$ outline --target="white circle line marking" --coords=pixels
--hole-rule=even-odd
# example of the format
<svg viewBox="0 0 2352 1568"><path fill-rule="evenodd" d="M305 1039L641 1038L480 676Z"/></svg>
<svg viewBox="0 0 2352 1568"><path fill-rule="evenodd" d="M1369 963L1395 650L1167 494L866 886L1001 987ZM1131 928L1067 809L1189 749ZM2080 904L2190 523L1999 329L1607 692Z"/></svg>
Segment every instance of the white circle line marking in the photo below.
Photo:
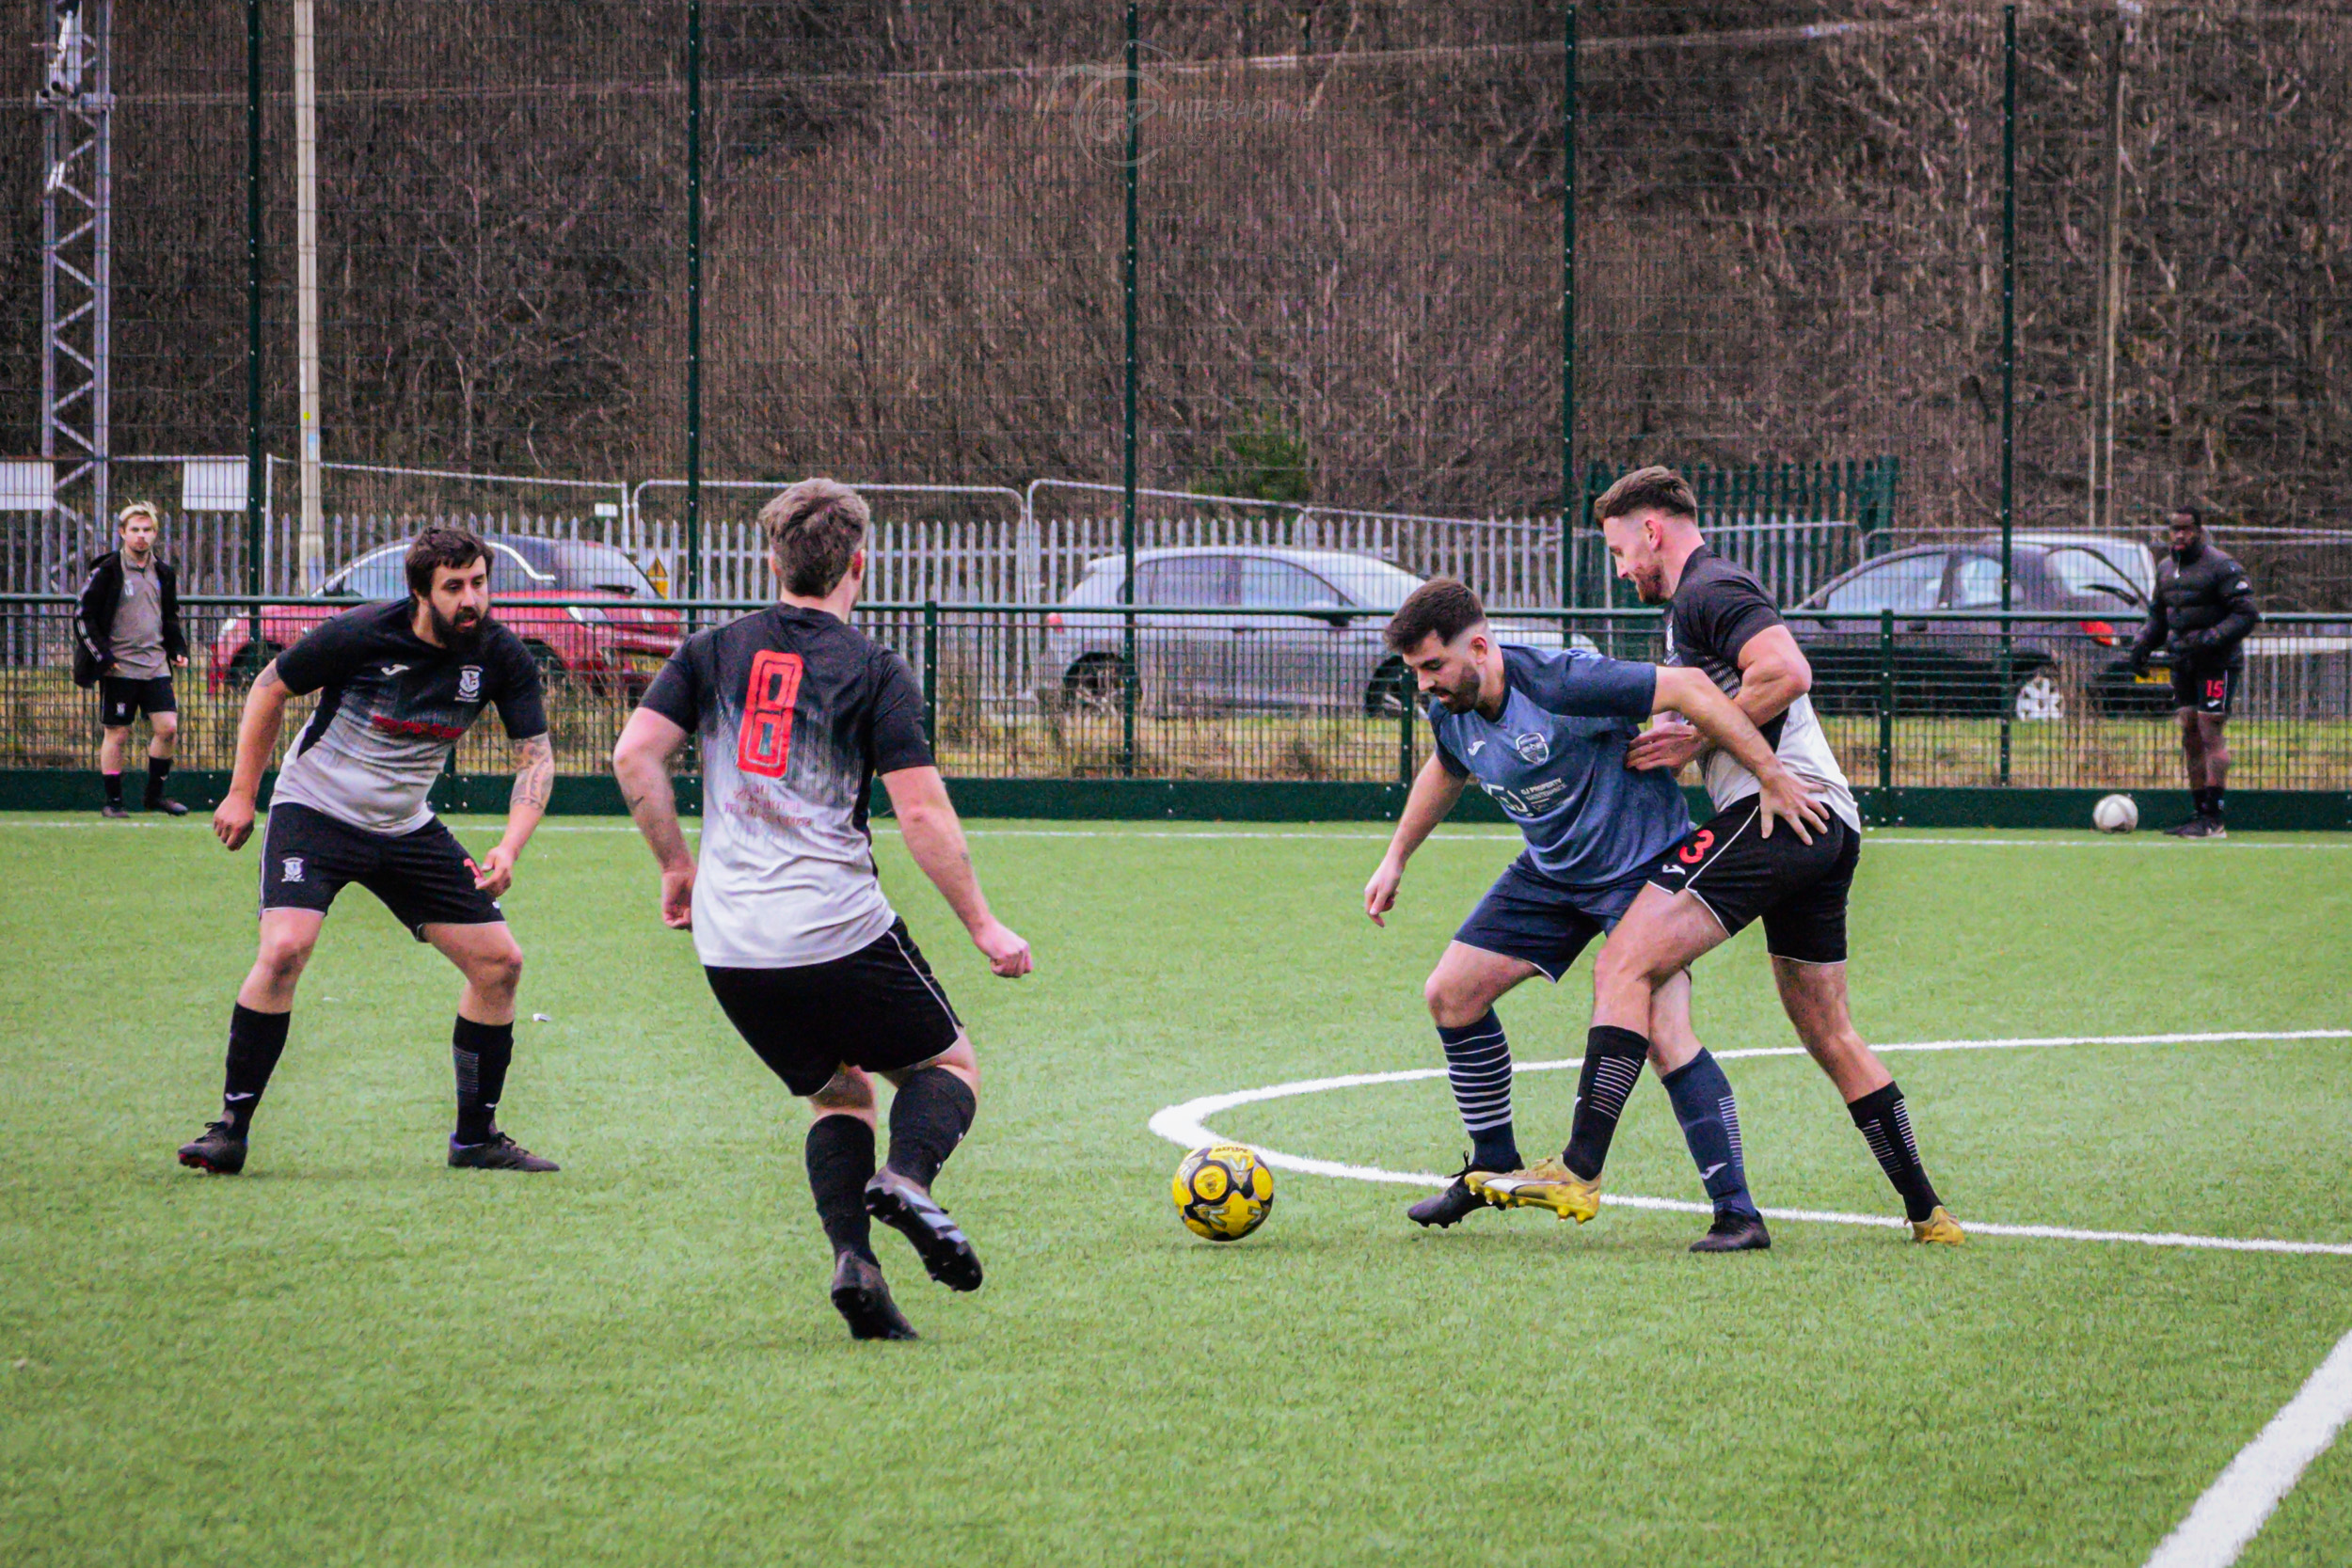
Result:
<svg viewBox="0 0 2352 1568"><path fill-rule="evenodd" d="M1232 1140L1210 1127L1205 1118L1236 1106L1341 1089L1444 1077L1442 1067L1318 1078L1200 1097L1161 1109L1149 1119L1150 1132L1183 1148ZM2216 1250L2352 1257L2352 1243L2102 1230L1969 1221L1970 1233L2095 1243L2117 1243ZM2287 1031L2243 1031L2142 1035L2044 1037L1911 1042L1876 1046L1880 1053L2053 1048L2084 1045L2288 1041L2352 1038L2352 1028ZM1269 1166L1337 1179L1431 1188L1444 1187L1449 1178L1299 1156L1251 1145ZM1791 1221L1904 1228L1907 1222L1891 1216L1767 1207L1766 1217ZM1705 1203L1611 1193L1604 1201L1611 1206L1698 1213L1712 1212ZM1718 1060L1804 1054L1798 1046L1717 1052ZM1515 1064L1515 1073L1568 1069L1581 1066L1581 1058Z"/></svg>

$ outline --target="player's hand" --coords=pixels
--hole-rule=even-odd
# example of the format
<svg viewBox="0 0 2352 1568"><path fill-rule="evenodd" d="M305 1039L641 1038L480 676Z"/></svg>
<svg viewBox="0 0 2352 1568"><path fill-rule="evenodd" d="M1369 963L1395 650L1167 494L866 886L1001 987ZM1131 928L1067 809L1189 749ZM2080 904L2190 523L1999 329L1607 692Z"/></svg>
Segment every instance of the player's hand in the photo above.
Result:
<svg viewBox="0 0 2352 1568"><path fill-rule="evenodd" d="M1030 974L1034 967L1033 956L1026 941L992 917L971 934L975 944L988 959L993 974L999 977L1013 978Z"/></svg>
<svg viewBox="0 0 2352 1568"><path fill-rule="evenodd" d="M469 858L464 863L473 876L476 888L495 899L502 896L511 887L514 876L515 853L502 844L486 853L479 863Z"/></svg>
<svg viewBox="0 0 2352 1568"><path fill-rule="evenodd" d="M1812 845L1812 832L1827 831L1828 816L1819 798L1785 768L1775 768L1770 776L1759 777L1760 837L1770 838L1776 821L1786 821L1804 845Z"/></svg>
<svg viewBox="0 0 2352 1568"><path fill-rule="evenodd" d="M176 667L183 669L187 668L189 664L189 657L184 655L175 657L171 661Z"/></svg>
<svg viewBox="0 0 2352 1568"><path fill-rule="evenodd" d="M225 797L215 809L213 819L214 832L225 847L231 851L241 848L251 835L256 815L255 800L250 797L231 792Z"/></svg>
<svg viewBox="0 0 2352 1568"><path fill-rule="evenodd" d="M1384 915L1393 908L1402 881L1405 867L1391 859L1384 859L1365 888L1364 906L1367 916L1376 925L1385 928Z"/></svg>
<svg viewBox="0 0 2352 1568"><path fill-rule="evenodd" d="M662 870L660 916L665 927L691 931L692 893L696 876L696 864L691 861L682 867Z"/></svg>
<svg viewBox="0 0 2352 1568"><path fill-rule="evenodd" d="M1661 721L1642 733L1628 746L1626 767L1634 770L1664 769L1675 773L1695 759L1704 748L1704 738L1694 727L1680 721Z"/></svg>

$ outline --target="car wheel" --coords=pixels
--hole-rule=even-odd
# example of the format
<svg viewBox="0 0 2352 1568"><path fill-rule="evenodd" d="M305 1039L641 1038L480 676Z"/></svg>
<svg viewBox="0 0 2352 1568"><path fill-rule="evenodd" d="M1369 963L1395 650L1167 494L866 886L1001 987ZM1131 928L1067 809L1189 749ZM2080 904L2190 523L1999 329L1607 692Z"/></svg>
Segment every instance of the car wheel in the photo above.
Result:
<svg viewBox="0 0 2352 1568"><path fill-rule="evenodd" d="M273 644L263 643L257 645L248 641L245 648L233 657L228 670L228 684L231 689L242 690L248 689L265 666L284 650Z"/></svg>
<svg viewBox="0 0 2352 1568"><path fill-rule="evenodd" d="M546 644L533 641L524 644L537 670L543 692L551 691L564 685L568 679L570 672L555 650Z"/></svg>
<svg viewBox="0 0 2352 1568"><path fill-rule="evenodd" d="M1121 687L1121 663L1116 657L1108 655L1089 655L1076 661L1065 675L1063 689L1070 709L1080 712L1107 712L1119 705Z"/></svg>
<svg viewBox="0 0 2352 1568"><path fill-rule="evenodd" d="M2013 717L2020 722L2061 722L2067 718L2067 696L2048 668L2031 671L2013 695L2012 707Z"/></svg>
<svg viewBox="0 0 2352 1568"><path fill-rule="evenodd" d="M1364 711L1368 717L1378 719L1398 719L1413 702L1416 682L1400 659L1391 658L1380 665L1367 688L1364 696Z"/></svg>

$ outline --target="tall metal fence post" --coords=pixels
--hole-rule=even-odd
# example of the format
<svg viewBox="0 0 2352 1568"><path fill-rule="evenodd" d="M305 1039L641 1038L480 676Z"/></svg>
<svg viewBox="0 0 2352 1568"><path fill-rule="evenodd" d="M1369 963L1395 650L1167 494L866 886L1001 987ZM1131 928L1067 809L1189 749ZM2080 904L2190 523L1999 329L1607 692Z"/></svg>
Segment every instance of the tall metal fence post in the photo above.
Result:
<svg viewBox="0 0 2352 1568"><path fill-rule="evenodd" d="M2002 295L2000 480L2001 585L2000 690L1999 780L2003 785L2010 784L2012 772L2012 733L2015 705L2011 691L2012 628L2009 614L2012 608L2012 559L2014 522L2013 469L2015 395L2014 370L2016 64L2016 6L2004 7L2002 159Z"/></svg>
<svg viewBox="0 0 2352 1568"><path fill-rule="evenodd" d="M1139 115L1138 110L1139 31L1136 0L1129 0L1125 11L1125 140L1122 171L1124 204L1124 241L1122 256L1124 338L1122 438L1122 549L1124 567L1121 594L1123 614L1120 773L1131 776L1136 770L1138 664L1135 608L1138 466L1137 429L1137 274Z"/></svg>
<svg viewBox="0 0 2352 1568"><path fill-rule="evenodd" d="M939 608L937 599L926 598L923 608L922 656L923 661L921 683L923 705L923 723L927 741L936 755L937 742Z"/></svg>
<svg viewBox="0 0 2352 1568"><path fill-rule="evenodd" d="M686 514L682 580L690 602L703 597L702 472L703 220L702 0L688 0L687 118L687 219Z"/></svg>
<svg viewBox="0 0 2352 1568"><path fill-rule="evenodd" d="M253 597L249 635L259 667L266 528L266 466L262 416L262 0L246 0L246 589Z"/></svg>
<svg viewBox="0 0 2352 1568"><path fill-rule="evenodd" d="M1894 612L1891 607L1883 607L1880 612L1879 719L1877 747L1877 769L1882 817L1891 818L1894 717L1896 696Z"/></svg>
<svg viewBox="0 0 2352 1568"><path fill-rule="evenodd" d="M1565 13L1565 77L1562 127L1563 187L1563 226L1561 438L1560 604L1574 605L1576 591L1573 567L1574 531L1581 516L1580 487L1574 451L1576 419L1575 347L1576 343L1576 159L1578 136L1578 6L1570 4Z"/></svg>

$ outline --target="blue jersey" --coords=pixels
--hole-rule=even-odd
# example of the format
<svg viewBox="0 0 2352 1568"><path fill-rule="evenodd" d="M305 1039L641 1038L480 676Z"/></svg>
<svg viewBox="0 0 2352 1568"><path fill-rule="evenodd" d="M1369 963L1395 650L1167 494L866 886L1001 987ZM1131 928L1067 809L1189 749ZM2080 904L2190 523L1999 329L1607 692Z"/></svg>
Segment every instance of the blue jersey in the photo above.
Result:
<svg viewBox="0 0 2352 1568"><path fill-rule="evenodd" d="M1491 721L1475 709L1456 715L1433 699L1428 711L1439 763L1453 775L1474 779L1523 832L1532 863L1545 878L1572 889L1599 889L1637 874L1658 860L1691 830L1683 796L1669 769L1631 771L1625 765L1627 748L1652 709L1657 671L1648 664L1615 660L1580 650L1551 651L1502 645L1506 693L1501 715Z"/></svg>

